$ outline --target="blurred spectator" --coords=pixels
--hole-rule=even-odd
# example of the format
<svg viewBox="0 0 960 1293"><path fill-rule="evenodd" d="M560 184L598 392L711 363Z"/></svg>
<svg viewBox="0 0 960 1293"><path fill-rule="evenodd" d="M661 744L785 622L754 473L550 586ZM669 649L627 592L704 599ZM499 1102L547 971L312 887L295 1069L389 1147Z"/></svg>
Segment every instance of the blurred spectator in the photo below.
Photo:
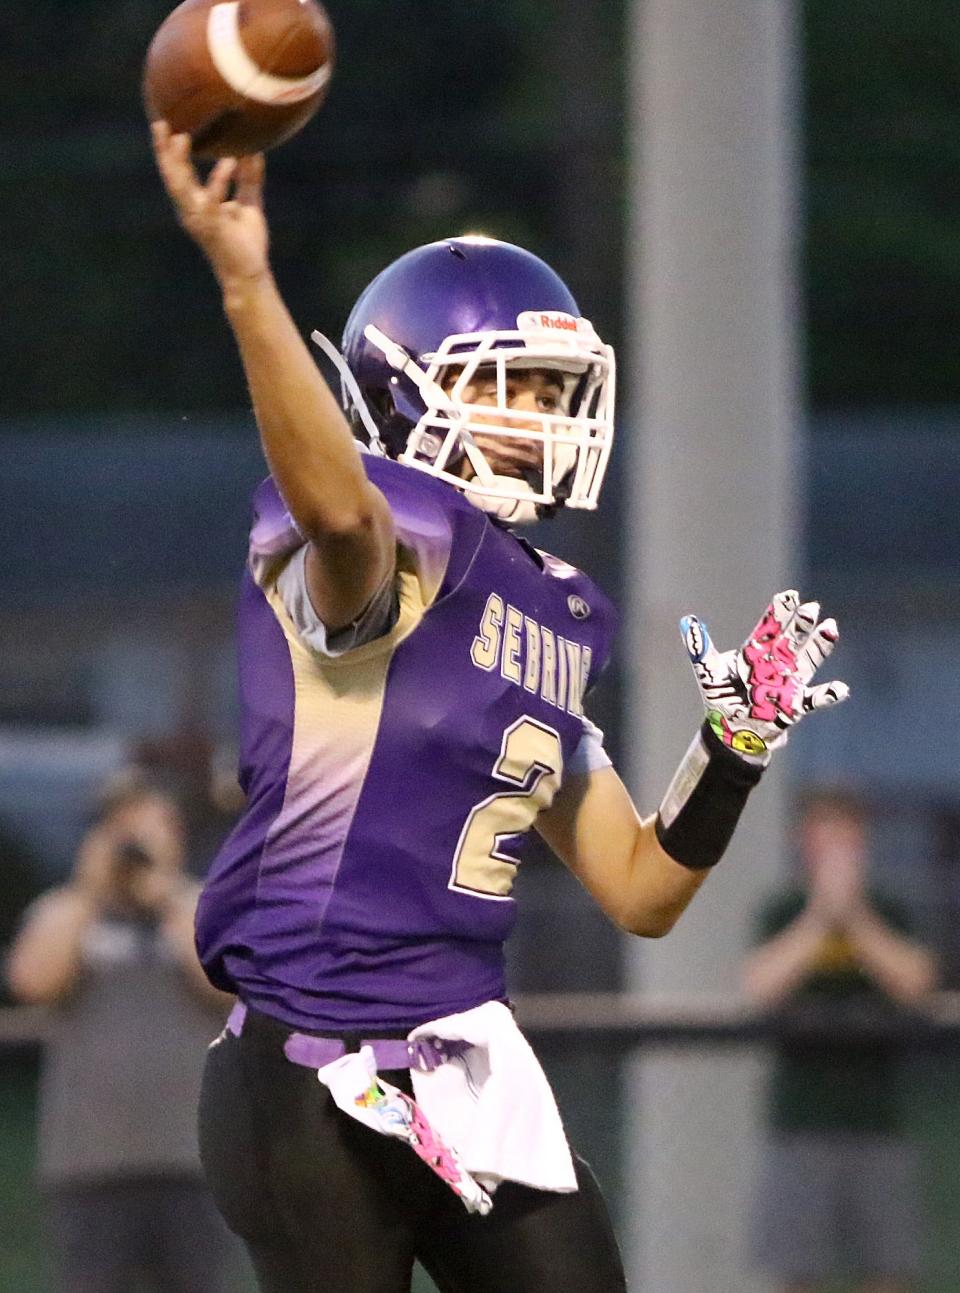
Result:
<svg viewBox="0 0 960 1293"><path fill-rule="evenodd" d="M203 728L183 722L171 734L142 739L134 750L134 763L175 792L185 827L188 866L198 865L204 870L217 851L244 806L244 797L237 779L238 752L234 746L216 747Z"/></svg>
<svg viewBox="0 0 960 1293"><path fill-rule="evenodd" d="M108 783L94 822L81 844L69 883L43 894L29 908L6 965L10 988L20 1001L52 1005L52 1027L44 1058L39 1117L39 1177L49 1196L51 1224L65 1293L130 1293L144 1286L167 1293L214 1293L222 1287L227 1235L203 1184L196 1145L196 1104L206 1047L223 1023L230 1000L210 987L195 956L192 927L198 888L184 874L184 824L175 800L139 771L129 771Z"/></svg>
<svg viewBox="0 0 960 1293"><path fill-rule="evenodd" d="M784 1008L784 1024L803 1022L803 1010L818 1012L805 1026L787 1030L777 1049L771 1092L770 1131L756 1217L756 1246L758 1261L791 1293L825 1289L841 1271L855 1280L862 1293L907 1293L919 1276L921 1238L920 1200L914 1148L906 1135L900 1106L896 1043L877 1026L871 1038L865 1024L890 1023L896 1008L919 1005L936 984L933 954L906 935L907 923L900 905L868 884L867 820L860 801L840 791L821 791L807 799L800 817L801 887L776 894L759 915L759 944L745 964L745 988L754 1001L767 1008Z"/></svg>
<svg viewBox="0 0 960 1293"><path fill-rule="evenodd" d="M0 873L3 877L3 883L0 887L0 957L16 935L26 908L38 895L43 886L39 878L39 868L29 851L5 823L0 822ZM9 1004L10 996L6 984L0 976L0 1005Z"/></svg>

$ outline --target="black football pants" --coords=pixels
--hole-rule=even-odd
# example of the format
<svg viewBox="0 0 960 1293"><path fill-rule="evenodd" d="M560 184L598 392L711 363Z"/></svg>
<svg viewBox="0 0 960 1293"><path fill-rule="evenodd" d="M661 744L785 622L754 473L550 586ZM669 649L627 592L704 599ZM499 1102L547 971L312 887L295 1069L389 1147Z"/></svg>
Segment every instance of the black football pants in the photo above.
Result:
<svg viewBox="0 0 960 1293"><path fill-rule="evenodd" d="M227 1223L247 1245L263 1293L409 1293L414 1260L420 1260L442 1293L622 1293L626 1286L619 1253L599 1187L586 1165L577 1159L578 1193L547 1193L507 1182L498 1188L492 1212L485 1218L468 1214L455 1194L402 1142L380 1135L341 1112L313 1070L292 1064L281 1052L286 1030L273 1020L250 1011L241 1038L228 1035L210 1049L199 1108L201 1155L213 1195ZM410 1092L409 1072L385 1073L387 1080Z"/></svg>

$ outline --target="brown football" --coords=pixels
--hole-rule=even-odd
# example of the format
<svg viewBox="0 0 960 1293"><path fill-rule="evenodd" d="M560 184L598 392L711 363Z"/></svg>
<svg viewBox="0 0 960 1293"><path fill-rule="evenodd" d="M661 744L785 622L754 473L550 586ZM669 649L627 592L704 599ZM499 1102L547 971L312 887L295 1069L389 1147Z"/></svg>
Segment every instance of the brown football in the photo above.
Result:
<svg viewBox="0 0 960 1293"><path fill-rule="evenodd" d="M144 66L143 95L149 120L167 120L175 133L186 132L192 136L194 155L202 157L236 156L263 151L286 141L310 119L324 100L334 63L334 32L327 13L317 0L185 0L162 22L149 47Z"/></svg>

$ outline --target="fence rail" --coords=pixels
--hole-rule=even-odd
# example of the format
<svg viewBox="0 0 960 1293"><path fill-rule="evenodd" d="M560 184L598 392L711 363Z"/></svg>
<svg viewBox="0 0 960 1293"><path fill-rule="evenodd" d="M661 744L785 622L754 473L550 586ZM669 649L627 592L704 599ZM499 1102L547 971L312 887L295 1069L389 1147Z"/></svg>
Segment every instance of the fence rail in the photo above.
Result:
<svg viewBox="0 0 960 1293"><path fill-rule="evenodd" d="M759 1012L744 999L733 996L658 996L610 993L553 993L519 995L515 1003L517 1020L533 1040L585 1048L600 1044L626 1049L641 1045L732 1044L785 1039L863 1044L876 1041L939 1050L960 1042L960 991L935 993L921 1010L900 1011L840 1005L802 1005L774 1014ZM0 1051L40 1047L47 1037L55 1018L45 1007L17 1006L0 1008Z"/></svg>

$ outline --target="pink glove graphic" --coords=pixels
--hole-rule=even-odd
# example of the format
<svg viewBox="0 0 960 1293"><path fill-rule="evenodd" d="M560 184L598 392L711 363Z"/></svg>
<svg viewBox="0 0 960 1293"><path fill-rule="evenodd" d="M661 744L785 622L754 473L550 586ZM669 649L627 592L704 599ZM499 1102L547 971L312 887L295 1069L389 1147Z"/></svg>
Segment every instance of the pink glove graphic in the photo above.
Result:
<svg viewBox="0 0 960 1293"><path fill-rule="evenodd" d="M831 652L839 636L835 619L829 618L818 623L820 607L818 602L801 603L795 589L777 594L742 647L720 653L713 644L706 626L696 616L684 616L680 627L712 729L726 745L753 763L767 764L772 751L786 743L789 729L810 711L829 707L845 700L850 689L839 681L810 686L815 671Z"/></svg>

